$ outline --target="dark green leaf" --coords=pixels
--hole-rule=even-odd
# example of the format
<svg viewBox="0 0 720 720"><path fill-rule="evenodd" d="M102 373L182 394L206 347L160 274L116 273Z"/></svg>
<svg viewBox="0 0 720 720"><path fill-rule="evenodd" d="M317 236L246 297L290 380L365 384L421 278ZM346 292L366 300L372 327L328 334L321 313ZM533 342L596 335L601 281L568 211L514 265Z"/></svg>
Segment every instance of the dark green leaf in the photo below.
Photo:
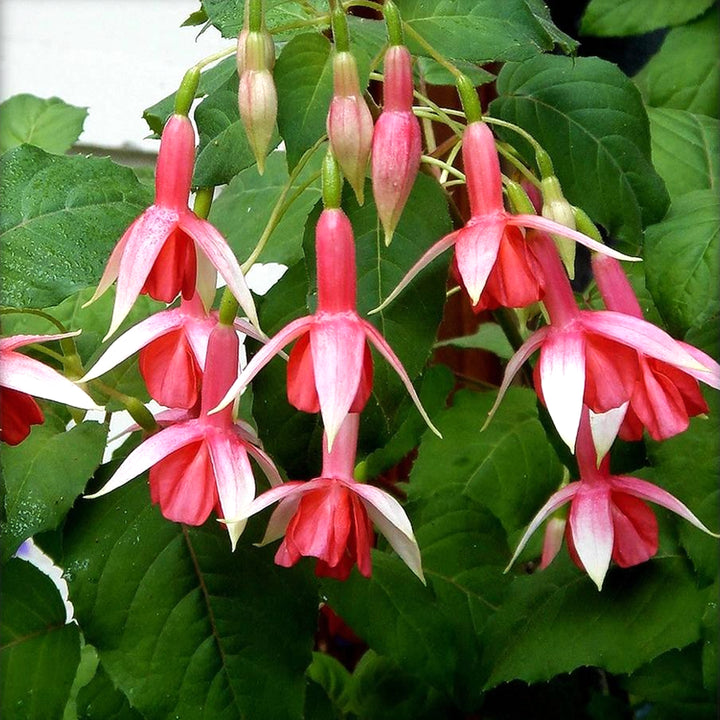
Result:
<svg viewBox="0 0 720 720"><path fill-rule="evenodd" d="M553 47L553 40L524 0L504 0L501 5L493 0L442 0L431 4L423 0L398 0L397 4L404 21L439 52L448 58L473 62L484 62L496 60L523 60ZM412 34L407 33L406 40L412 52L421 55L426 54L426 50L414 40Z"/></svg>
<svg viewBox="0 0 720 720"><path fill-rule="evenodd" d="M715 9L700 20L671 30L659 50L634 78L649 106L675 108L717 118L720 101L720 57L717 51L718 25L718 11Z"/></svg>
<svg viewBox="0 0 720 720"><path fill-rule="evenodd" d="M82 131L84 122L87 116L87 108L70 105L56 97L42 99L29 94L21 94L10 97L0 104L0 154L25 143L39 147L48 152L61 154L68 150L78 139Z"/></svg>
<svg viewBox="0 0 720 720"><path fill-rule="evenodd" d="M80 690L77 700L77 720L142 720L142 716L130 706L127 697L115 687L102 665L99 665L96 674L88 684Z"/></svg>
<svg viewBox="0 0 720 720"><path fill-rule="evenodd" d="M200 142L192 184L199 187L207 187L229 183L240 171L255 165L256 160L248 142L245 130L239 116L237 89L237 83L233 89L218 89L203 100L197 108L194 116L200 132ZM270 149L274 148L280 140L276 134L270 144ZM253 168L256 175L258 169Z"/></svg>
<svg viewBox="0 0 720 720"><path fill-rule="evenodd" d="M268 29L273 30L281 26L308 19L316 15L327 11L327 5L319 0L265 0L265 19ZM210 21L221 33L223 37L232 38L237 36L243 24L245 0L201 0L201 4ZM290 33L285 33L280 37L285 37Z"/></svg>
<svg viewBox="0 0 720 720"><path fill-rule="evenodd" d="M598 665L613 673L630 673L668 650L683 647L698 640L700 635L700 621L705 605L704 593L697 590L692 573L683 558L667 557L648 562L634 568L610 570L601 594L584 574L571 564L566 555L560 555L548 569L533 575L516 577L500 610L490 619L484 641L487 688L516 678L529 682L545 681L560 673L585 665Z"/></svg>
<svg viewBox="0 0 720 720"><path fill-rule="evenodd" d="M431 58L421 57L418 61L419 69L423 79L427 83L431 85L455 85L455 78L448 70ZM475 64L461 61L456 61L456 67L464 73L476 87L491 82L495 79L495 75L482 68Z"/></svg>
<svg viewBox="0 0 720 720"><path fill-rule="evenodd" d="M328 39L317 33L305 33L294 38L284 47L278 58L274 73L278 94L278 128L285 141L289 168L293 168L305 151L309 148L325 133L327 113L333 92L332 75L331 45Z"/></svg>
<svg viewBox="0 0 720 720"><path fill-rule="evenodd" d="M34 427L29 437L17 446L3 448L1 467L6 489L5 504L7 522L2 529L3 560L13 554L24 540L38 532L54 529L65 516L102 460L107 434L107 426L92 422L84 422L70 430L59 434L45 426Z"/></svg>
<svg viewBox="0 0 720 720"><path fill-rule="evenodd" d="M564 192L570 202L583 208L612 235L624 239L626 248L635 251L639 248L642 227L662 219L668 200L664 185L651 164L649 126L646 113L640 97L632 83L616 66L597 58L570 58L555 56L540 56L523 63L509 63L502 69L498 78L499 98L490 105L492 114L519 125L532 134L551 155ZM521 148L526 146L517 143L517 135L504 130L501 135ZM531 161L534 155L526 151Z"/></svg>
<svg viewBox="0 0 720 720"><path fill-rule="evenodd" d="M77 625L65 624L66 612L64 604L52 580L28 562L13 558L3 568L0 589L0 603L3 609L0 627L0 674L2 678L0 697L0 712L4 718L22 720L44 720L61 717L68 698L80 657L80 639Z"/></svg>
<svg viewBox="0 0 720 720"><path fill-rule="evenodd" d="M86 501L67 518L64 541L64 568L76 614L87 640L94 645L111 680L128 696L130 703L148 718L209 716L277 720L302 717L305 681L304 672L309 662L317 608L316 588L302 570L277 568L272 562L273 549L255 549L246 535L232 554L226 531L212 518L202 528L189 528L166 521L150 503L146 483L138 480L100 499Z"/></svg>
<svg viewBox="0 0 720 720"><path fill-rule="evenodd" d="M528 389L513 388L509 391L492 421L484 431L480 430L495 399L495 393L478 393L463 391L454 396L453 405L437 418L438 427L444 436L442 440L427 433L423 439L417 460L413 468L408 493L410 500L430 501L437 492L444 492L448 487L490 510L502 523L508 535L515 532L526 525L549 496L556 490L562 479L562 466L547 440L545 432L538 418L535 393Z"/></svg>
<svg viewBox="0 0 720 720"><path fill-rule="evenodd" d="M720 583L716 577L714 584L708 588L707 603L706 609L702 619L702 669L703 687L711 693L716 693L720 668L718 660L718 637L717 630L720 617L717 600L720 594Z"/></svg>
<svg viewBox="0 0 720 720"><path fill-rule="evenodd" d="M476 707L479 697L480 646L477 639L489 617L496 611L510 578L501 574L507 551L502 530L494 518L449 486L424 508L428 513L427 519L411 512L428 585L423 587L401 561L379 552L373 552L373 574L369 581L355 573L344 583L325 581L322 586L331 606L375 651L392 659L423 683L433 686L465 709Z"/></svg>
<svg viewBox="0 0 720 720"><path fill-rule="evenodd" d="M203 97L217 90L237 77L236 70L236 59L234 55L224 59L212 67L203 71L195 94L196 98ZM173 112L175 100L175 92L143 111L143 118L155 135L159 137L168 118ZM204 131L201 126L200 132Z"/></svg>
<svg viewBox="0 0 720 720"><path fill-rule="evenodd" d="M139 183L130 169L119 166L109 160L82 156L69 157L50 155L33 146L23 146L6 153L0 160L0 243L3 259L2 268L3 304L19 307L41 308L57 304L76 291L95 283L99 278L112 248L133 219L153 201L150 190Z"/></svg>
<svg viewBox="0 0 720 720"><path fill-rule="evenodd" d="M579 42L569 35L562 31L552 22L552 18L549 9L543 0L526 0L526 3L535 16L538 21L551 38L554 43L566 54L575 55Z"/></svg>
<svg viewBox="0 0 720 720"><path fill-rule="evenodd" d="M648 112L651 130L653 161L658 172L665 182L670 195L673 199L692 190L716 189L720 183L720 125L716 119L701 115L696 115L686 111L662 108L650 108Z"/></svg>
<svg viewBox="0 0 720 720"><path fill-rule="evenodd" d="M720 449L717 441L720 434L720 422L718 416L720 409L717 391L708 390L705 394L710 410L707 418L692 418L689 430L661 443L648 441L647 448L652 467L651 473L642 475L654 481L682 501L714 532L719 531L720 492L717 481L718 468L720 464ZM720 558L717 539L708 536L678 517L676 523L681 544L690 558L702 582L707 584L717 576L717 569Z"/></svg>
<svg viewBox="0 0 720 720"><path fill-rule="evenodd" d="M322 652L313 652L312 662L307 670L307 676L316 683L321 686L331 701L341 712L346 713L352 711L352 693L350 672L336 658Z"/></svg>
<svg viewBox="0 0 720 720"><path fill-rule="evenodd" d="M584 35L611 37L616 36L639 35L661 28L683 24L699 16L714 4L713 0L686 0L682 3L672 2L657 2L657 0L591 0L581 18L580 33Z"/></svg>
<svg viewBox="0 0 720 720"><path fill-rule="evenodd" d="M514 351L501 327L497 323L488 322L482 324L474 334L466 336L447 339L438 342L435 346L440 347L451 345L455 347L480 349L489 351L504 359L509 359L514 353Z"/></svg>
<svg viewBox="0 0 720 720"><path fill-rule="evenodd" d="M674 200L664 220L648 229L646 235L646 269L647 285L660 312L673 333L683 335L689 328L700 326L720 310L720 288L718 284L718 252L720 248L720 208L717 201L717 193L713 190L697 190L680 196Z"/></svg>
<svg viewBox="0 0 720 720"><path fill-rule="evenodd" d="M274 152L268 156L264 173L261 177L254 166L239 173L214 202L209 219L224 235L237 256L242 259L247 258L255 248L289 180L285 154L281 152ZM259 257L259 262L275 262L293 265L302 258L302 246L305 224L308 215L320 197L319 168L325 153L318 150L293 183L285 198L289 200L302 186L308 185L289 207L269 237L267 244Z"/></svg>

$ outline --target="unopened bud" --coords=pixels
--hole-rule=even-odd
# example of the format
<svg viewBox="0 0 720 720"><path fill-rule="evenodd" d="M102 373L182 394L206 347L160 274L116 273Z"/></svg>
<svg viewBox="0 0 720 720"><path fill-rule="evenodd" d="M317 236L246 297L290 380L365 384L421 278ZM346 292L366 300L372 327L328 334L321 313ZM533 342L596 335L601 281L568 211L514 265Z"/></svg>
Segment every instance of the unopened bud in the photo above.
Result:
<svg viewBox="0 0 720 720"><path fill-rule="evenodd" d="M544 178L541 182L541 191L543 199L542 216L558 223L573 230L576 229L573 208L564 196L558 179L553 175ZM575 273L575 256L576 248L575 241L553 234L552 236L569 278L573 280Z"/></svg>
<svg viewBox="0 0 720 720"><path fill-rule="evenodd" d="M263 175L265 160L274 131L277 114L277 95L272 73L268 70L256 70L246 69L240 77L238 93L239 112L249 142L256 159L259 173Z"/></svg>
<svg viewBox="0 0 720 720"><path fill-rule="evenodd" d="M373 123L371 113L360 91L356 62L353 56L348 52L340 52L333 57L334 93L327 119L327 131L331 147L343 173L352 187L360 205L364 204L364 195L365 173L372 145L373 131Z"/></svg>
<svg viewBox="0 0 720 720"><path fill-rule="evenodd" d="M245 70L272 70L275 62L275 49L272 37L266 30L252 32L243 27L238 37L238 44L236 57L237 63L238 76L241 77Z"/></svg>

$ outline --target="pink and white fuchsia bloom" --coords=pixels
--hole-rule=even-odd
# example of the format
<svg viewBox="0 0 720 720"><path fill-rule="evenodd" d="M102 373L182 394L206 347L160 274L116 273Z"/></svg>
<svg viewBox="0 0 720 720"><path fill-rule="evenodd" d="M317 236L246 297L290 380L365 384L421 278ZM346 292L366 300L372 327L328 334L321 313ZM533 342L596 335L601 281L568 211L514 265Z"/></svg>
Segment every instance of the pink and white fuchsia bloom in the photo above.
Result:
<svg viewBox="0 0 720 720"><path fill-rule="evenodd" d="M18 349L32 344L60 340L78 335L80 331L51 335L19 335L0 339L0 403L2 413L0 423L0 440L11 445L17 445L27 437L33 424L41 424L44 420L44 415L32 396L57 402L86 410L101 410L87 393L70 380L57 371L34 359L17 352Z"/></svg>
<svg viewBox="0 0 720 720"><path fill-rule="evenodd" d="M239 344L238 334L233 327L219 324L212 330L208 344L206 366L202 383L200 416L170 425L148 438L127 457L102 489L88 498L100 497L116 489L148 470L152 502L159 504L162 514L170 520L193 525L202 525L214 508L220 517L236 518L255 496L255 483L248 455L256 460L274 486L281 481L272 460L256 445L257 440L246 427L234 422L232 406L210 416L207 412L215 406L237 376ZM227 527L233 549L244 527L244 522L228 522Z"/></svg>
<svg viewBox="0 0 720 720"><path fill-rule="evenodd" d="M113 250L95 293L88 304L100 297L117 279L117 290L108 337L114 333L127 315L139 294L145 293L157 300L170 303L179 294L190 300L197 288L208 308L215 294L215 272L220 274L252 323L258 327L255 305L237 260L224 238L210 223L196 215L188 207L195 153L195 134L190 120L184 115L174 114L168 120L163 131L157 163L155 202L132 223Z"/></svg>
<svg viewBox="0 0 720 720"><path fill-rule="evenodd" d="M581 418L576 455L581 479L567 485L554 494L537 514L522 537L508 567L512 565L536 529L555 511L570 501L569 515L565 528L565 536L571 556L581 569L585 570L600 590L612 559L621 567L629 567L646 561L656 553L658 548L658 531L656 517L645 501L650 501L667 508L703 531L716 537L685 505L665 490L645 480L628 476L612 476L609 471L609 456L605 456L598 465L589 412L585 407ZM559 549L559 543L553 543L551 547L547 547L543 555L543 566L549 564Z"/></svg>
<svg viewBox="0 0 720 720"><path fill-rule="evenodd" d="M364 577L372 575L370 550L373 543L372 520L401 558L418 578L424 582L419 549L409 520L399 503L384 491L353 479L359 421L359 415L351 413L344 420L339 430L332 450L328 449L327 434L323 439L323 462L321 476L310 481L286 482L265 492L248 505L237 519L241 522L275 502L280 503L271 516L262 544L266 544L285 536L275 556L275 563L285 567L293 566L301 557L317 557L316 574L346 580L355 564Z"/></svg>
<svg viewBox="0 0 720 720"><path fill-rule="evenodd" d="M189 300L183 299L179 307L156 313L134 326L117 338L82 379L86 381L99 377L139 351L139 367L151 397L159 403L170 408L180 408L189 409L195 406L198 399L205 365L209 338L218 321L218 312L207 313L197 293ZM248 321L236 318L234 324L235 330L259 340L264 340Z"/></svg>
<svg viewBox="0 0 720 720"><path fill-rule="evenodd" d="M566 237L591 249L623 260L637 260L604 246L585 235L546 218L531 214L512 214L504 209L500 166L493 135L489 127L481 120L467 125L463 137L462 154L470 203L471 217L462 229L449 233L429 249L413 266L399 284L377 310L382 309L395 299L421 270L450 247L455 246L454 264L460 281L467 292L473 306L478 310L502 305L518 307L540 299L545 281L540 263L535 262L532 247L522 249L519 245L523 240L520 228L533 228ZM487 285L492 290L493 298L481 298Z"/></svg>
<svg viewBox="0 0 720 720"><path fill-rule="evenodd" d="M371 394L373 365L368 343L372 343L398 374L428 426L439 434L430 421L401 362L376 328L358 315L356 307L356 270L354 237L348 218L341 209L324 209L316 226L316 247L318 306L315 314L292 321L267 342L251 360L221 402L219 408L226 407L251 381L256 374L286 345L297 338L288 362L288 400L295 407L306 412L321 412L330 449L343 421L349 412L360 413Z"/></svg>
<svg viewBox="0 0 720 720"><path fill-rule="evenodd" d="M604 413L627 405L634 393L639 373L639 357L659 361L715 388L720 388L720 365L707 355L693 348L692 352L656 326L639 318L613 311L583 311L578 308L553 241L545 233L537 233L532 240L535 253L542 265L546 280L546 293L543 299L552 323L532 334L509 361L491 417L520 367L536 350L540 349L540 358L534 369L536 391L545 404L562 440L574 451L583 404L587 405L593 413Z"/></svg>
<svg viewBox="0 0 720 720"><path fill-rule="evenodd" d="M372 189L378 215L385 233L385 242L389 245L414 183L420 165L422 154L420 124L412 111L413 87L411 55L406 47L401 45L391 45L386 52L384 60L383 109L375 125L372 143Z"/></svg>

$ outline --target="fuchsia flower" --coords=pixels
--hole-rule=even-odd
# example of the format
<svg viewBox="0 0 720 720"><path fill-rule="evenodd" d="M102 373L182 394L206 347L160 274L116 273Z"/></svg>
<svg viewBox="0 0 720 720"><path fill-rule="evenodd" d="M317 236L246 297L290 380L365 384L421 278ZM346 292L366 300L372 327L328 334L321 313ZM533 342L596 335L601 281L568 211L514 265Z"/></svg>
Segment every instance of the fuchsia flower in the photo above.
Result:
<svg viewBox="0 0 720 720"><path fill-rule="evenodd" d="M334 91L327 118L327 132L331 148L343 173L352 187L358 200L359 204L363 205L366 169L371 150L373 135L373 119L360 90L356 60L350 52L337 52L333 58L333 69Z"/></svg>
<svg viewBox="0 0 720 720"><path fill-rule="evenodd" d="M536 392L546 405L561 438L574 451L583 403L595 413L604 413L628 402L634 393L640 370L640 358L653 359L716 388L720 388L720 365L708 356L694 349L690 351L659 328L639 318L613 311L582 311L578 309L552 239L543 233L538 233L533 240L534 250L543 267L546 280L545 304L551 319L551 325L542 328L531 335L509 362L491 417L522 364L539 348L540 358L534 370Z"/></svg>
<svg viewBox="0 0 720 720"><path fill-rule="evenodd" d="M117 280L117 292L108 336L115 332L132 307L139 294L145 293L158 300L170 303L179 294L189 300L197 289L210 288L214 295L215 271L219 272L253 324L258 325L254 303L236 258L224 239L213 226L193 213L187 205L194 163L195 139L193 127L186 116L175 114L170 117L163 131L157 164L155 202L134 221L114 248L96 291L88 304L97 299ZM208 306L212 299L203 298Z"/></svg>
<svg viewBox="0 0 720 720"><path fill-rule="evenodd" d="M351 224L341 209L326 209L321 214L316 229L316 242L318 305L316 313L293 321L281 330L255 355L230 389L219 407L224 408L285 345L299 337L291 352L288 364L288 400L294 407L307 412L321 412L330 447L344 419L349 412L358 413L363 409L371 392L373 367L368 342L372 343L398 374L418 409L430 428L437 432L424 410L408 376L400 361L382 336L370 323L359 317L356 308L356 278L355 247Z"/></svg>
<svg viewBox="0 0 720 720"><path fill-rule="evenodd" d="M424 582L420 554L409 519L398 502L379 488L355 481L353 477L359 421L359 414L349 414L339 430L332 452L328 448L327 433L323 443L323 465L321 477L305 482L286 482L263 493L245 508L239 518L241 522L275 502L281 502L271 516L262 545L285 536L275 556L275 563L285 567L293 566L301 557L317 557L316 574L346 580L355 564L365 578L371 575L370 549L373 543L372 519L393 548L413 572Z"/></svg>
<svg viewBox="0 0 720 720"><path fill-rule="evenodd" d="M139 351L139 367L151 397L161 404L171 408L189 409L195 406L198 400L206 357L209 338L218 321L218 312L207 313L197 292L190 300L183 299L179 307L155 313L117 338L84 377L83 381L99 377ZM237 317L233 323L236 330L259 340L263 339L251 324Z"/></svg>
<svg viewBox="0 0 720 720"><path fill-rule="evenodd" d="M650 501L667 508L685 519L700 530L717 537L681 502L665 490L647 481L628 476L612 476L609 471L609 455L604 457L598 467L596 450L590 426L589 412L586 407L582 415L577 445L577 458L581 480L570 483L554 494L533 519L523 536L508 566L512 565L536 529L556 510L567 502L571 503L565 530L565 536L571 556L581 569L585 570L600 590L611 561L615 561L620 567L629 567L646 561L656 553L658 548L658 528L654 514L644 501ZM551 561L559 549L559 544L555 544L543 556L543 567Z"/></svg>
<svg viewBox="0 0 720 720"><path fill-rule="evenodd" d="M255 483L248 455L255 459L273 484L281 482L278 473L269 457L256 445L258 441L247 428L234 422L231 407L209 416L207 411L214 407L237 376L239 340L234 327L219 324L211 331L207 349L207 361L202 383L200 416L168 426L148 438L126 458L104 487L89 498L94 498L111 492L149 469L151 500L159 505L163 515L173 521L194 525L203 524L213 509L222 517L235 518L251 502L255 493ZM244 522L228 522L228 529L233 549L244 527Z"/></svg>
<svg viewBox="0 0 720 720"><path fill-rule="evenodd" d="M623 440L633 441L642 439L643 427L647 429L652 438L659 441L673 436L687 429L690 417L708 412L708 407L700 391L697 379L683 370L667 363L638 353L639 373L631 394L628 408L618 434ZM643 314L635 294L622 269L614 259L594 253L592 263L595 278L606 306L610 310L642 319ZM706 366L713 362L711 358L692 346L678 341L679 345L700 363Z"/></svg>
<svg viewBox="0 0 720 720"><path fill-rule="evenodd" d="M412 110L413 91L412 60L408 49L402 45L391 45L386 52L384 60L383 109L375 125L372 142L372 189L378 215L384 228L386 244L390 244L394 231L413 186L420 165L422 154L420 125Z"/></svg>
<svg viewBox="0 0 720 720"><path fill-rule="evenodd" d="M79 335L79 331L52 335L19 335L0 339L0 403L2 411L0 430L0 440L10 445L17 445L29 435L32 425L44 423L44 414L32 396L50 400L86 410L100 410L90 396L70 380L55 370L34 359L17 352L18 348L32 344L62 339Z"/></svg>
<svg viewBox="0 0 720 720"><path fill-rule="evenodd" d="M463 135L462 153L471 212L471 217L464 227L447 235L434 245L418 260L391 294L378 309L382 309L396 297L424 267L450 247L455 246L454 266L461 283L467 292L476 311L502 306L520 307L541 299L546 281L542 274L542 266L535 260L533 247L522 247L522 236L518 228L534 228L569 238L594 250L620 259L635 260L598 243L585 235L546 218L530 214L514 215L506 211L503 204L502 183L499 161L492 132L484 122L479 121L468 124ZM482 297L487 286L489 293L487 297Z"/></svg>

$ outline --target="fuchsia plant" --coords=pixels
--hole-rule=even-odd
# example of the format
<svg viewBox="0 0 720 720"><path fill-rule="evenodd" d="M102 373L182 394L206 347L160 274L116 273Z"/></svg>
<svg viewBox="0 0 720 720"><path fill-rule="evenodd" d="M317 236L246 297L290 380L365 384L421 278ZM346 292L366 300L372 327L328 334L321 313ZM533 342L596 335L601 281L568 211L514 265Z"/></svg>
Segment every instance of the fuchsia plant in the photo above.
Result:
<svg viewBox="0 0 720 720"><path fill-rule="evenodd" d="M576 669L598 668L604 689L637 717L662 702L644 687L670 667L693 673L692 692L708 684L717 545L712 516L717 497L711 445L720 372L706 327L718 318L717 269L708 260L716 226L714 181L681 193L662 150L679 139L674 124L702 135L709 122L676 107L647 111L634 83L605 61L540 52L573 49L536 2L484 3L482 24L472 3L287 2L267 10L261 1L215 0L187 20L214 26L238 43L188 69L176 94L145 112L160 141L153 200L126 167L102 185L89 157L55 155L27 144L4 153L2 242L13 252L1 278L11 297L0 342L3 462L1 535L7 544L9 618L0 655L10 674L1 712L29 706L39 689L14 692L31 654L60 699L45 715L87 717L114 706L146 718L213 716L267 720L321 716L410 719L520 716L557 693L559 675L585 699L573 716L585 716L596 691ZM42 584L9 557L32 536L64 565L77 625L63 627ZM439 336L443 343L489 351L505 376L459 365L428 368ZM273 259L291 269L257 304L244 276L255 265ZM56 680L63 662L75 674L81 634L101 668L86 688L72 675ZM109 249L90 279L72 274L95 246ZM341 634L315 622L321 605L353 630ZM110 449L106 437L120 407L133 417ZM657 307L644 315L633 287L639 277ZM392 677L409 697L386 697L377 677ZM582 278L590 272L605 308L595 310ZM495 82L490 106L482 106L475 82ZM36 273L26 259L44 254L60 260ZM463 311L462 338L452 324L455 299ZM452 247L449 290L447 271L434 261ZM350 17L355 5L378 13L377 19ZM459 103L434 86L453 80ZM542 552L530 539L546 523ZM489 60L497 81L478 67ZM630 283L622 262L636 263ZM142 293L164 305L136 302ZM480 326L469 336L466 318Z"/></svg>

